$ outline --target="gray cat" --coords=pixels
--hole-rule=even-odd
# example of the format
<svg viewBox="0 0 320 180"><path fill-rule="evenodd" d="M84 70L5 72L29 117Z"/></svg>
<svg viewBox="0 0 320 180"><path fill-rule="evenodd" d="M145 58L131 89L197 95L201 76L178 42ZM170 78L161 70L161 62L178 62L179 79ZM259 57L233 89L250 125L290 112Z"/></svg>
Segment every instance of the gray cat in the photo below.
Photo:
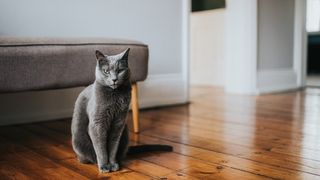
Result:
<svg viewBox="0 0 320 180"><path fill-rule="evenodd" d="M128 65L129 48L122 53L115 55L105 55L99 51L96 51L96 55L97 63L95 71L96 79L94 83L84 89L80 94L76 100L71 129L72 133L72 142L73 148L77 155L78 160L82 163L97 163L99 168L100 172L107 172L120 170L119 164L127 153L136 153L150 151L172 151L172 147L164 145L147 145L130 147L128 152L129 137L128 136L128 129L126 123L126 117L128 112L131 96L130 71Z"/></svg>

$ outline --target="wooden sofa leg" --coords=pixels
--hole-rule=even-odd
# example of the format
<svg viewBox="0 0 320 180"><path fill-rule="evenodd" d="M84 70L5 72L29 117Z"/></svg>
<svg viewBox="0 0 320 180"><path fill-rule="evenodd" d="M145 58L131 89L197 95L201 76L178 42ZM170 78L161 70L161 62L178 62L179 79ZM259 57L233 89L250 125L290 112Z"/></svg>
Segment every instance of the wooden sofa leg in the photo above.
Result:
<svg viewBox="0 0 320 180"><path fill-rule="evenodd" d="M131 98L131 103L133 124L133 129L134 133L139 133L139 113L138 96L138 90L137 83L133 83L132 85Z"/></svg>

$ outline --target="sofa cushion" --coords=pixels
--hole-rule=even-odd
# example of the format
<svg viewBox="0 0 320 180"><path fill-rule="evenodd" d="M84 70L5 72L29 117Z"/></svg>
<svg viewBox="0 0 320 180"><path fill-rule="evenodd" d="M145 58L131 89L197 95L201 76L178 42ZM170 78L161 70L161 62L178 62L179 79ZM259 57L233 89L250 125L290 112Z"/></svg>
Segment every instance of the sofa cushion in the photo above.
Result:
<svg viewBox="0 0 320 180"><path fill-rule="evenodd" d="M141 81L146 78L148 69L148 46L140 42L136 41L102 38L16 38L0 37L0 92L8 92L33 90L55 89L90 85L94 80L94 74L96 62L95 55L95 50L99 50L107 54L116 54L130 47L129 62L129 66L131 70L131 82Z"/></svg>

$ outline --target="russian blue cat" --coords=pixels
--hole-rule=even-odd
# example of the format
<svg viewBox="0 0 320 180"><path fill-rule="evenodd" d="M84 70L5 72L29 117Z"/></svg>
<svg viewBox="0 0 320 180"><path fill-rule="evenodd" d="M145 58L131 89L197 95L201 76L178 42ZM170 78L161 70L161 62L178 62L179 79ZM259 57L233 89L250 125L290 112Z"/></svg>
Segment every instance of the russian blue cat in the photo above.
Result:
<svg viewBox="0 0 320 180"><path fill-rule="evenodd" d="M105 55L99 51L96 52L95 82L84 89L77 98L75 105L71 128L72 136L72 145L79 161L83 163L96 163L101 173L119 170L121 162L128 152L129 137L128 128L126 123L126 119L129 107L131 96L130 72L128 64L128 57L130 48L116 55ZM164 145L146 145L130 147L129 152L162 151L171 151L172 147Z"/></svg>

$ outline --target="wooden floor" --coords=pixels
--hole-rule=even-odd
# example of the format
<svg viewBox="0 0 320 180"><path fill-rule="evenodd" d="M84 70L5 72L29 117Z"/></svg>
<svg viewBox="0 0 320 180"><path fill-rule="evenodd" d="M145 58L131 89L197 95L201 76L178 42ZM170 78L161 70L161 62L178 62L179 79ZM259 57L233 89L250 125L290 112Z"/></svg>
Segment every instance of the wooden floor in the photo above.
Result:
<svg viewBox="0 0 320 180"><path fill-rule="evenodd" d="M130 156L125 163L125 167L121 171L108 174L99 174L95 165L83 165L76 160L70 144L70 120L65 120L25 125L0 127L0 179L97 179L95 178L136 180L145 179L245 179L320 179L320 89L308 89L298 92L291 92L283 94L256 96L225 95L221 89L198 87L191 90L191 104L143 111L141 115L142 131L140 135L131 135L132 144L161 143L174 146L174 152L168 153L152 153L136 156Z"/></svg>

